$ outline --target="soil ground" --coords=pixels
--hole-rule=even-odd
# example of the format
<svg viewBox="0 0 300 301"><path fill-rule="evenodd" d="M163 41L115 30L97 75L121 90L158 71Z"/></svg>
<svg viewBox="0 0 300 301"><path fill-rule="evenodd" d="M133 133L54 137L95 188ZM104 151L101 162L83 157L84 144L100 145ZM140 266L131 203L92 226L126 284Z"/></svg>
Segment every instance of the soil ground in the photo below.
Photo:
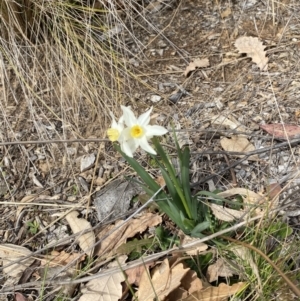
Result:
<svg viewBox="0 0 300 301"><path fill-rule="evenodd" d="M130 63L129 71L135 75L136 80L130 79L122 92L122 104L131 106L139 114L153 105L159 123L165 126L172 122L184 129L193 154L191 171L194 190L214 188L224 190L234 187L243 187L258 192L266 191L270 182L280 184L283 189L280 200L292 201L291 206L284 210L285 220L298 232L299 226L298 211L299 148L297 144L259 154L259 160L248 160L228 170L230 165L237 161L237 157L224 155L220 142L221 137L231 137L232 133L228 128L214 122L221 115L240 125L238 131L243 132L256 149L277 145L283 141L274 139L260 128L261 124L277 123L299 125L300 109L299 91L300 5L297 0L265 1L252 0L238 1L226 1L194 0L187 1L154 2L154 8L148 6L143 15L136 15L134 24L120 34L131 50L124 59ZM34 252L54 239L50 234L60 225L67 226L66 222L56 217L73 206L94 226L99 224L94 199L95 194L113 180L127 174L126 163L117 155L109 142L103 143L91 142L87 143L72 143L32 144L0 146L0 195L1 201L0 242L25 246ZM54 84L57 96L48 93L47 86L48 79L44 81L45 72L54 69L45 65L42 54L34 88L44 103L32 98L29 102L13 69L2 59L2 80L7 73L11 83L2 81L0 97L1 107L0 120L1 128L0 137L3 142L14 141L70 139L105 138L105 130L110 124L107 110L97 111L91 116L88 100L80 98L80 92L73 89L75 83L66 78L62 82ZM234 44L237 38L242 36L257 37L263 42L269 62L267 71L263 71L245 55L239 54ZM60 109L66 105L57 106L63 94L63 99L78 99L76 113L72 116L79 122L70 131L66 130L69 124L63 124L65 113ZM200 68L185 76L183 71L192 60L200 58L209 60L209 67ZM28 222L35 222L51 229L34 235L28 231ZM81 157L95 155L95 161L84 171L80 170ZM32 198L35 204L20 211L20 202L36 194L38 199ZM140 152L136 155L144 165L151 169L144 152ZM39 206L38 202L56 205L47 207ZM117 115L119 106L110 106ZM66 103L71 112L73 103ZM70 244L67 250L72 251L75 247ZM35 63L31 60L31 69Z"/></svg>

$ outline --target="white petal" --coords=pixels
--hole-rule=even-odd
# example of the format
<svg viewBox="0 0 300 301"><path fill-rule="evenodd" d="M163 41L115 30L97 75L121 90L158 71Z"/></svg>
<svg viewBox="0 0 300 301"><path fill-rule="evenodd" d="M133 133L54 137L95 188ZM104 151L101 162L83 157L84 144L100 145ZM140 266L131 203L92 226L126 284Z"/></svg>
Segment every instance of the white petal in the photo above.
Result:
<svg viewBox="0 0 300 301"><path fill-rule="evenodd" d="M122 151L129 157L133 157L133 153L134 153L137 147L136 143L135 143L132 138L131 140L126 141L122 141L121 146Z"/></svg>
<svg viewBox="0 0 300 301"><path fill-rule="evenodd" d="M123 124L124 122L124 116L122 115L119 120L118 122L119 124Z"/></svg>
<svg viewBox="0 0 300 301"><path fill-rule="evenodd" d="M149 153L156 155L156 153L154 149L150 146L145 136L140 139L139 140L139 144L141 148Z"/></svg>
<svg viewBox="0 0 300 301"><path fill-rule="evenodd" d="M154 136L160 136L165 134L169 131L167 129L161 126L157 125L149 125L145 127L146 135L148 138Z"/></svg>
<svg viewBox="0 0 300 301"><path fill-rule="evenodd" d="M137 124L137 120L133 112L129 107L121 106L121 108L123 111L123 115L125 124L129 127L131 127L136 124Z"/></svg>
<svg viewBox="0 0 300 301"><path fill-rule="evenodd" d="M112 119L112 123L111 128L116 129L117 127L118 126L114 116L112 112L109 113Z"/></svg>
<svg viewBox="0 0 300 301"><path fill-rule="evenodd" d="M126 141L130 139L131 139L130 130L130 128L126 127L128 128L123 129L121 132L120 136L119 141L123 140Z"/></svg>
<svg viewBox="0 0 300 301"><path fill-rule="evenodd" d="M152 111L153 107L150 108L150 109L138 117L138 124L142 126L145 126L149 124L150 120L150 115Z"/></svg>

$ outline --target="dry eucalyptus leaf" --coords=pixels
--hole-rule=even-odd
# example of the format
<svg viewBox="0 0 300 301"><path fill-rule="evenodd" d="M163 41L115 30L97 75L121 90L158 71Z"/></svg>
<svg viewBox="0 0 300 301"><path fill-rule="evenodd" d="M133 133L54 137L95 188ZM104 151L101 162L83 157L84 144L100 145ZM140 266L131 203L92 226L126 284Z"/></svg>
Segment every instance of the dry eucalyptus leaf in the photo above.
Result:
<svg viewBox="0 0 300 301"><path fill-rule="evenodd" d="M196 70L196 68L200 68L207 67L210 65L209 61L206 57L205 59L196 59L187 66L184 72L185 77L186 76L192 71Z"/></svg>
<svg viewBox="0 0 300 301"><path fill-rule="evenodd" d="M161 265L155 268L155 270L153 271L151 279L149 279L149 273L146 269L142 275L138 292L138 300L149 301L153 301L154 298L157 297L162 301L167 295L181 285L181 280L189 270L189 268L184 269L183 265L184 264L180 263L171 268L170 268L168 259L165 259Z"/></svg>
<svg viewBox="0 0 300 301"><path fill-rule="evenodd" d="M236 135L229 138L222 138L220 141L222 147L225 151L246 153L255 150L255 146L251 143L249 142L247 138L240 136L236 136ZM256 161L260 160L259 159L258 155L252 155L248 157L248 160ZM243 155L237 155L237 157L243 157Z"/></svg>
<svg viewBox="0 0 300 301"><path fill-rule="evenodd" d="M91 228L91 224L83 218L79 218L77 217L79 213L77 211L73 211L68 214L67 213L66 219L68 222L71 228L73 233L79 233ZM82 234L78 234L80 235L78 238L80 248L89 256L93 255L95 240L95 236L93 231L91 230L92 231Z"/></svg>
<svg viewBox="0 0 300 301"><path fill-rule="evenodd" d="M229 297L239 292L245 288L246 284L245 282L238 282L229 287L226 283L221 283L218 287L214 287L212 286L205 289L192 294L190 296L183 300L184 301L194 301L198 300L205 301L224 301L228 300Z"/></svg>
<svg viewBox="0 0 300 301"><path fill-rule="evenodd" d="M94 279L90 281L83 287L81 291L82 295L79 299L79 301L117 301L121 298L122 294L122 287L121 282L125 281L122 271L121 271L105 277L99 278Z"/></svg>
<svg viewBox="0 0 300 301"><path fill-rule="evenodd" d="M22 259L32 253L30 250L24 247L12 244L4 244L0 245L0 257L2 260L3 273L12 277L17 277L21 276L22 272L34 262L35 258L30 257L23 260ZM6 266L16 261L20 261L17 263L13 264L9 266Z"/></svg>
<svg viewBox="0 0 300 301"><path fill-rule="evenodd" d="M256 37L241 37L237 39L235 43L235 47L238 49L239 53L246 53L248 57L252 58L252 61L257 64L260 69L264 71L268 70L267 69L268 58L266 56L265 47L261 41Z"/></svg>

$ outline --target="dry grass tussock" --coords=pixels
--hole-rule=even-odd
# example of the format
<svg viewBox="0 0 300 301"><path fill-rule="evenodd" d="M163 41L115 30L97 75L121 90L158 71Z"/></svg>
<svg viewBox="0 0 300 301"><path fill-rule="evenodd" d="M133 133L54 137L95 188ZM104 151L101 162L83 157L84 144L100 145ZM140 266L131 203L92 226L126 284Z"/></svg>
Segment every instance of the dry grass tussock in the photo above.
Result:
<svg viewBox="0 0 300 301"><path fill-rule="evenodd" d="M0 111L4 121L1 140L51 139L56 138L68 139L92 136L97 130L97 136L101 139L101 130L108 125L107 112L119 106L119 103L130 103L132 98L132 88L135 87L135 94L141 82L127 60L141 51L143 47L134 35L133 27L138 28L139 24L136 17L141 18L145 21L141 12L143 9L137 2L127 1L122 5L116 1L38 1L1 1L0 12L2 17L0 42L2 95ZM37 133L39 137L32 137L33 131ZM53 132L49 131L49 127L53 127Z"/></svg>

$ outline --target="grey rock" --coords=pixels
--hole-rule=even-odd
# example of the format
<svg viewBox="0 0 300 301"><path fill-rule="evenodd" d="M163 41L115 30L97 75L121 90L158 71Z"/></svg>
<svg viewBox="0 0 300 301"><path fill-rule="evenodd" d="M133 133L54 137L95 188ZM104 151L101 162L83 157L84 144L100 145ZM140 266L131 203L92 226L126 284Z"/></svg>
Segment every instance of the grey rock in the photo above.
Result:
<svg viewBox="0 0 300 301"><path fill-rule="evenodd" d="M132 181L124 181L117 179L110 184L103 190L98 191L95 195L94 199L94 203L98 214L99 221L106 221L112 219L117 216L121 215L127 212L130 206L130 202L134 196L138 194L143 191L140 185Z"/></svg>

